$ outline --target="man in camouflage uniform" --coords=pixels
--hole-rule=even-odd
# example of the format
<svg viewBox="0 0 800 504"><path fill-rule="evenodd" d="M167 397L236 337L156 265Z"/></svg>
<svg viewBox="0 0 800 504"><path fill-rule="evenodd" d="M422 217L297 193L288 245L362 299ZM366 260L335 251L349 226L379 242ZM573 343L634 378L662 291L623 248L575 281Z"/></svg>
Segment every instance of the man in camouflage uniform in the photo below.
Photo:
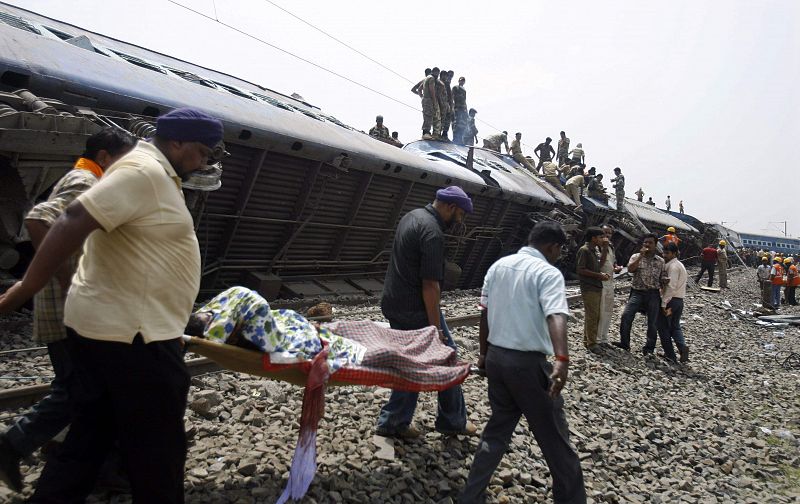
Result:
<svg viewBox="0 0 800 504"><path fill-rule="evenodd" d="M450 112L448 92L449 87L446 81L447 77L450 74L446 71L442 71L436 81L436 95L440 113L440 127L437 132L433 133L434 138L441 140L447 139L446 134L449 130L448 116L450 116Z"/></svg>
<svg viewBox="0 0 800 504"><path fill-rule="evenodd" d="M502 133L489 136L483 140L483 148L489 149L499 153L501 152L500 148L501 144L505 144L506 152L510 154L510 149L508 144L507 137L508 133L506 131L502 131Z"/></svg>
<svg viewBox="0 0 800 504"><path fill-rule="evenodd" d="M440 110L436 92L439 73L438 67L434 67L423 82L422 91L423 124L422 129L423 134L422 139L429 140L438 136L441 130L441 121Z"/></svg>
<svg viewBox="0 0 800 504"><path fill-rule="evenodd" d="M564 163L568 158L570 139L566 137L565 131L560 131L560 140L558 141L557 152L557 160L559 165Z"/></svg>
<svg viewBox="0 0 800 504"><path fill-rule="evenodd" d="M465 79L463 76L458 79L458 85L452 87L453 105L454 113L453 136L453 143L465 144L465 137L469 134L468 127L468 117L466 101Z"/></svg>
<svg viewBox="0 0 800 504"><path fill-rule="evenodd" d="M624 189L625 185L625 179L621 172L621 168L617 167L613 170L616 176L611 181L615 190L615 198L617 202L617 211L624 211L624 199L625 193Z"/></svg>
<svg viewBox="0 0 800 504"><path fill-rule="evenodd" d="M463 138L463 142L465 146L473 146L477 141L477 136L478 130L475 123L475 116L477 112L474 108L470 108L468 113L466 130L464 131Z"/></svg>
<svg viewBox="0 0 800 504"><path fill-rule="evenodd" d="M383 125L383 116L379 114L376 118L376 125L372 127L369 131L369 136L388 143L391 137L389 130L386 126Z"/></svg>

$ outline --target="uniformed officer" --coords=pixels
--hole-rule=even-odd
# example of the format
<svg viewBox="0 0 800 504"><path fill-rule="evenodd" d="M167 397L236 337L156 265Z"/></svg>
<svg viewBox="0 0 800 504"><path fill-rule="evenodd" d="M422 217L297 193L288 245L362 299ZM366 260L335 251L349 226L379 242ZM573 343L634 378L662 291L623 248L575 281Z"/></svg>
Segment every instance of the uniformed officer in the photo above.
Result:
<svg viewBox="0 0 800 504"><path fill-rule="evenodd" d="M424 79L422 87L422 108L423 112L422 139L429 140L439 135L441 128L441 120L439 104L436 97L436 82L438 81L440 71L438 67L434 67L429 75Z"/></svg>

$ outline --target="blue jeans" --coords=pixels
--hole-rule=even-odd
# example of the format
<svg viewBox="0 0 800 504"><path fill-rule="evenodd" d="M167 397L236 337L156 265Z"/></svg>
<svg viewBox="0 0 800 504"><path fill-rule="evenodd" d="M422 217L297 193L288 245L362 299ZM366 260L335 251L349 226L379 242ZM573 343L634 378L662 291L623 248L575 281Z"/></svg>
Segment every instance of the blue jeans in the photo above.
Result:
<svg viewBox="0 0 800 504"><path fill-rule="evenodd" d="M642 290L631 289L630 296L622 315L620 326L620 346L630 350L630 335L633 321L637 313L643 311L647 317L647 336L645 345L643 351L647 353L652 353L655 347L657 336L657 321L660 309L660 295L658 289Z"/></svg>
<svg viewBox="0 0 800 504"><path fill-rule="evenodd" d="M67 347L69 343L65 338L47 345L49 356L55 375L51 383L50 393L35 405L25 414L17 419L15 423L4 433L9 442L19 455L26 457L42 446L69 425L72 414L69 390L69 383L73 374L73 365Z"/></svg>
<svg viewBox="0 0 800 504"><path fill-rule="evenodd" d="M684 303L682 298L672 298L667 305L667 308L671 308L672 313L669 317L660 310L658 322L658 332L663 349L667 358L673 360L676 358L672 344L673 340L679 349L686 346L680 323Z"/></svg>
<svg viewBox="0 0 800 504"><path fill-rule="evenodd" d="M773 284L772 287L772 291L773 305L776 309L780 306L781 296L781 285L777 285Z"/></svg>
<svg viewBox="0 0 800 504"><path fill-rule="evenodd" d="M392 391L389 401L381 409L377 423L377 430L385 434L395 434L408 428L413 418L419 395L418 392ZM449 389L438 392L438 409L435 429L442 431L462 431L466 425L466 408L461 386L457 385ZM452 348L457 349L448 329L443 316L440 311L440 321L446 340L446 344ZM411 327L400 327L390 320L391 328L410 331Z"/></svg>

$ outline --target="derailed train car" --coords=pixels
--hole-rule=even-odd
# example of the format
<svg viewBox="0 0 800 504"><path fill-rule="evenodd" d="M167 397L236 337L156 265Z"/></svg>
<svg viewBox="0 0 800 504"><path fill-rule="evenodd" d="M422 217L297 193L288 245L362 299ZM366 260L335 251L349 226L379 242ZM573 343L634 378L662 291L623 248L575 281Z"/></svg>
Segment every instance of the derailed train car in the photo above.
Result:
<svg viewBox="0 0 800 504"><path fill-rule="evenodd" d="M30 253L22 222L25 212L48 191L81 152L87 136L105 126L114 125L146 138L157 116L175 107L196 106L220 118L225 125L227 158L222 159L221 188L209 193L186 188L187 203L195 218L203 263L202 290L209 293L239 282L253 285L270 297L379 293L396 225L401 215L432 200L438 186L461 185L473 198L475 209L462 228L449 231L448 286L466 288L479 286L486 270L496 258L518 248L535 221L554 219L570 231L572 250L580 243L585 226L609 222L619 228L616 243L623 256L633 251L635 239L650 227L663 232L665 218L677 221L686 234L698 233L695 228L654 209L646 220L634 212L616 212L615 206L587 199L584 212L574 213L574 205L563 193L525 171L508 156L439 142L413 142L402 150L371 138L303 100L246 81L0 3L0 269L18 274ZM563 265L568 272L571 253L569 249Z"/></svg>

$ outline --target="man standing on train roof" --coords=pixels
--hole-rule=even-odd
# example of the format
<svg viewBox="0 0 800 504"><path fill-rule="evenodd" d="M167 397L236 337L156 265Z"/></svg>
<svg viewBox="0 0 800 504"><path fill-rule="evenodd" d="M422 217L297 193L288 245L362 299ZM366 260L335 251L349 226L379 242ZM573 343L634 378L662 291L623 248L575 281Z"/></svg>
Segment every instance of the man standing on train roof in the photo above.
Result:
<svg viewBox="0 0 800 504"><path fill-rule="evenodd" d="M514 160L521 164L532 173L538 173L538 168L535 168L522 153L521 146L521 140L522 134L519 132L517 132L514 139L511 144L511 153Z"/></svg>
<svg viewBox="0 0 800 504"><path fill-rule="evenodd" d="M422 86L422 109L423 113L422 140L430 140L439 135L441 128L441 121L440 110L436 92L439 73L438 67L434 67L429 75L426 76Z"/></svg>
<svg viewBox="0 0 800 504"><path fill-rule="evenodd" d="M624 211L625 187L625 178L621 171L619 167L614 168L615 177L611 179L611 181L615 190L615 197L617 205L617 211Z"/></svg>
<svg viewBox="0 0 800 504"><path fill-rule="evenodd" d="M50 387L50 393L24 415L18 417L0 437L0 481L6 481L13 490L19 493L22 489L22 481L18 463L59 433L69 424L71 413L69 383L73 367L68 350L67 333L63 321L63 311L66 294L80 255L78 250L34 298L33 322L33 341L46 346L55 375ZM90 136L86 143L85 151L70 170L56 183L47 200L36 205L27 215L24 222L34 249L38 249L51 227L75 199L96 184L106 169L132 149L135 144L135 138L120 128L108 127Z"/></svg>
<svg viewBox="0 0 800 504"><path fill-rule="evenodd" d="M449 130L449 124L447 124L450 111L449 104L448 91L449 87L446 81L448 73L447 71L440 72L435 84L436 97L440 113L440 127L438 132L433 133L434 139L439 140L448 140L447 136L444 133Z"/></svg>
<svg viewBox="0 0 800 504"><path fill-rule="evenodd" d="M444 87L447 108L447 112L442 112L442 140L449 140L448 133L449 135L449 130L453 121L453 99L452 90L450 85L453 74L453 71L442 71L440 77Z"/></svg>
<svg viewBox="0 0 800 504"><path fill-rule="evenodd" d="M683 202L681 199L679 202L679 213L684 214L684 207Z"/></svg>
<svg viewBox="0 0 800 504"><path fill-rule="evenodd" d="M582 143L578 143L575 149L574 149L568 153L572 156L572 163L585 164L585 153L582 147Z"/></svg>
<svg viewBox="0 0 800 504"><path fill-rule="evenodd" d="M508 131L503 131L499 134L491 135L483 140L483 147L487 149L492 150L498 153L502 152L500 151L501 144L504 144L506 149L506 153L510 153L510 150L507 139Z"/></svg>
<svg viewBox="0 0 800 504"><path fill-rule="evenodd" d="M466 214L473 212L473 204L468 195L459 187L451 186L437 191L435 201L431 204L408 212L398 223L384 285L381 302L382 312L393 329L412 330L432 326L437 328L441 341L456 349L440 308L441 284L444 278L445 256L445 230L453 224L462 222ZM376 433L382 436L406 438L415 438L421 436L421 431L411 425L419 394L413 392L393 391L388 402L382 407L377 423ZM463 394L460 385L438 393L438 411L435 426L436 430L447 435L462 434L474 435L478 429L467 418Z"/></svg>
<svg viewBox="0 0 800 504"><path fill-rule="evenodd" d="M719 286L721 289L728 288L727 283L727 279L728 257L726 249L727 242L724 240L719 240L719 246L716 251L717 251L717 259L719 279Z"/></svg>
<svg viewBox="0 0 800 504"><path fill-rule="evenodd" d="M643 201L643 197L645 193L643 191L641 187L634 193L636 196L638 201L641 202Z"/></svg>
<svg viewBox="0 0 800 504"><path fill-rule="evenodd" d="M430 74L432 70L430 68L426 68L424 72L425 78L417 83L411 88L411 92L417 95L421 98L424 98L424 94L423 89L425 81Z"/></svg>
<svg viewBox="0 0 800 504"><path fill-rule="evenodd" d="M644 203L646 204L655 207L656 205L654 201L653 202L652 197L649 197L647 202Z"/></svg>
<svg viewBox="0 0 800 504"><path fill-rule="evenodd" d="M671 210L671 202L669 194L665 202L665 207L668 212Z"/></svg>
<svg viewBox="0 0 800 504"><path fill-rule="evenodd" d="M560 138L557 147L557 161L559 165L569 160L569 149L570 139L566 137L565 131L560 131Z"/></svg>
<svg viewBox="0 0 800 504"><path fill-rule="evenodd" d="M468 120L466 130L464 133L463 140L464 145L468 146L472 146L477 142L477 138L478 130L475 123L475 116L477 113L476 109L470 107L468 115Z"/></svg>
<svg viewBox="0 0 800 504"><path fill-rule="evenodd" d="M123 462L129 475L134 502L182 503L186 440L184 418L190 379L183 358L180 340L200 286L200 253L193 222L182 195L181 182L207 163L208 157L223 138L223 123L196 109L176 109L158 118L153 142L139 142L135 149L112 165L97 184L74 200L48 232L22 280L0 296L0 314L12 311L41 289L67 259L83 245L84 252L66 299L64 318L75 376L71 426L61 449L48 459L30 502L83 502L94 487L97 473L114 440L119 440Z"/></svg>
<svg viewBox="0 0 800 504"><path fill-rule="evenodd" d="M537 173L540 170L543 163L552 160L555 153L554 149L551 145L552 139L548 136L545 141L546 142L541 143L534 149L534 153L539 159L536 169Z"/></svg>
<svg viewBox="0 0 800 504"><path fill-rule="evenodd" d="M458 78L458 85L452 87L453 105L454 110L453 143L464 145L464 138L468 133L468 117L466 99L465 79L463 76Z"/></svg>
<svg viewBox="0 0 800 504"><path fill-rule="evenodd" d="M667 234L659 238L659 241L664 245L671 243L675 243L678 247L682 241L676 234L676 229L672 226L667 227Z"/></svg>
<svg viewBox="0 0 800 504"><path fill-rule="evenodd" d="M389 130L383 123L384 118L381 114L376 117L376 125L372 127L369 131L369 136L370 136L379 140L386 142L391 138Z"/></svg>

